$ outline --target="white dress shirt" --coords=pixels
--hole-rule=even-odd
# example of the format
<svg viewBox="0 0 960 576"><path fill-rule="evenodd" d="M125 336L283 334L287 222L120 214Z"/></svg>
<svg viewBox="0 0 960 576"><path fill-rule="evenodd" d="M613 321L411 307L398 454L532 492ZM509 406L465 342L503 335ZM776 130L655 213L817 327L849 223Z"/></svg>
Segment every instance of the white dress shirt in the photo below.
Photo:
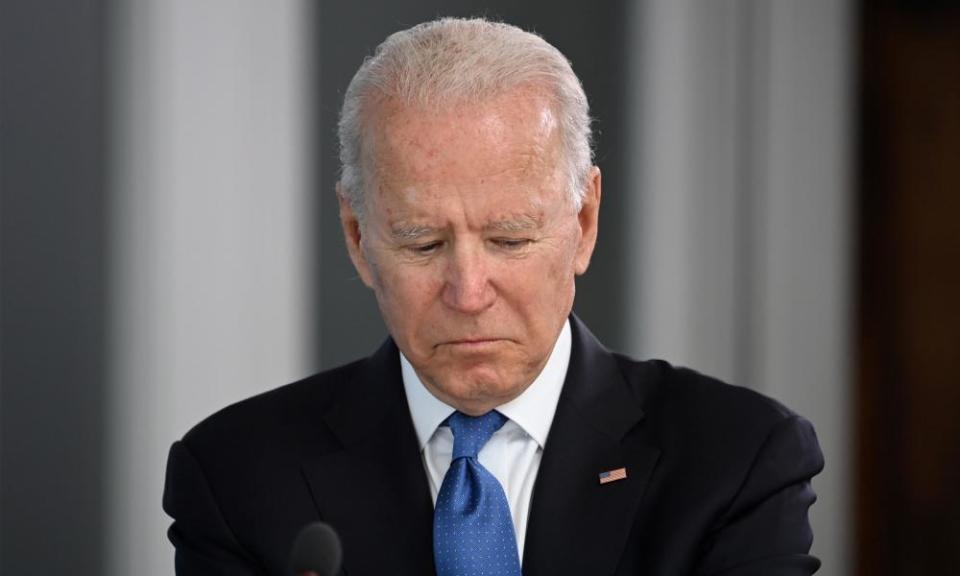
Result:
<svg viewBox="0 0 960 576"><path fill-rule="evenodd" d="M495 476L504 488L511 513L520 557L522 561L530 501L543 450L554 415L569 363L571 347L571 331L568 320L564 325L544 368L534 381L519 397L495 408L509 419L492 437L478 454L478 461ZM453 435L449 427L439 425L456 410L439 400L426 389L410 363L401 352L401 369L407 399L418 438L434 504L444 477L451 463L453 446Z"/></svg>

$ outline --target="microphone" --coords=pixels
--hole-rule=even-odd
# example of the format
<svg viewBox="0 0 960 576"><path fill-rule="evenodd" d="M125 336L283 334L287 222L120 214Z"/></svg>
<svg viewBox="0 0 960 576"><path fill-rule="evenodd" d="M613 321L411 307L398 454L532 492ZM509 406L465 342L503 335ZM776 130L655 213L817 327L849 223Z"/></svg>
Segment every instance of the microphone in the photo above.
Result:
<svg viewBox="0 0 960 576"><path fill-rule="evenodd" d="M335 576L340 569L342 558L342 550L340 540L334 529L324 522L315 522L304 527L295 538L290 556L292 572L298 576Z"/></svg>

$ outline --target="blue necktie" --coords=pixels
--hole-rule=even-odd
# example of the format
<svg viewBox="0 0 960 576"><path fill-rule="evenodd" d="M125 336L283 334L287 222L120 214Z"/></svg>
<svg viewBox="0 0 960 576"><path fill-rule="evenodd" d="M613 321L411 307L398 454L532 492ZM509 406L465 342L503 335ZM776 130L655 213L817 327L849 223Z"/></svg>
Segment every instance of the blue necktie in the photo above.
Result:
<svg viewBox="0 0 960 576"><path fill-rule="evenodd" d="M434 557L438 576L520 576L521 572L512 518L504 490L496 478L477 461L477 454L490 438L507 420L501 413L493 411L479 417L470 417L457 411L446 420L454 435L453 457L438 494L434 519Z"/></svg>

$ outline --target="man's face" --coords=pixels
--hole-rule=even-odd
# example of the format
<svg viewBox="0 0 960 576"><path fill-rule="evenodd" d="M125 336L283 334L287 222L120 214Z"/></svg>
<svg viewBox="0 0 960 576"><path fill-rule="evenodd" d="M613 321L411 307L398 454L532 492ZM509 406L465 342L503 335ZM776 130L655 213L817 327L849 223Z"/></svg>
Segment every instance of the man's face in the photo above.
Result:
<svg viewBox="0 0 960 576"><path fill-rule="evenodd" d="M485 103L464 105L439 113L405 109L389 102L378 105L366 134L368 189L365 220L361 226L347 203L341 199L341 217L351 257L364 283L373 289L389 331L431 394L466 413L481 414L517 396L532 382L543 367L574 301L574 277L586 270L595 243L600 192L599 170L592 169L585 200L579 214L569 199L555 116L545 98L531 90L518 89Z"/></svg>

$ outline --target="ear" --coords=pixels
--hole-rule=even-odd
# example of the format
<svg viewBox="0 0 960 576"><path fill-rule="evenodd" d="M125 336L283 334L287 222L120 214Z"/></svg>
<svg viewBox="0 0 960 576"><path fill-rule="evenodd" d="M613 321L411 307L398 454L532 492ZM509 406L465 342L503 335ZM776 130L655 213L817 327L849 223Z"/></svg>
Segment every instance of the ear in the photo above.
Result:
<svg viewBox="0 0 960 576"><path fill-rule="evenodd" d="M575 271L578 276L584 274L589 266L590 260L597 240L599 211L601 196L601 172L597 166L593 166L589 173L586 185L586 190L578 217L580 229L580 241L577 251L575 263Z"/></svg>
<svg viewBox="0 0 960 576"><path fill-rule="evenodd" d="M336 186L336 191L339 203L339 214L346 245L350 258L362 281L368 287L373 288L373 279L372 270L364 252L362 244L362 228L359 220L343 192L342 184L338 182Z"/></svg>

